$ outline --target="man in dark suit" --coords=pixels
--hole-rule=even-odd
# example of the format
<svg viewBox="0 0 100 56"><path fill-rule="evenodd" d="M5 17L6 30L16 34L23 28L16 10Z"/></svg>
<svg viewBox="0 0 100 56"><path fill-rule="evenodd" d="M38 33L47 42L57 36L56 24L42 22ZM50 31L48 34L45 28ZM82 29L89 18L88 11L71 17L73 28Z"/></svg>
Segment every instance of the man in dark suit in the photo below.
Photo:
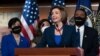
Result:
<svg viewBox="0 0 100 56"><path fill-rule="evenodd" d="M74 18L75 22L75 29L77 34L78 40L79 38L78 43L78 47L82 48L84 51L84 56L97 56L99 52L97 51L99 51L99 47L98 36L98 32L94 29L84 25L85 22L87 18L87 15L84 9L77 9L75 12ZM78 29L78 30L77 31L77 29Z"/></svg>

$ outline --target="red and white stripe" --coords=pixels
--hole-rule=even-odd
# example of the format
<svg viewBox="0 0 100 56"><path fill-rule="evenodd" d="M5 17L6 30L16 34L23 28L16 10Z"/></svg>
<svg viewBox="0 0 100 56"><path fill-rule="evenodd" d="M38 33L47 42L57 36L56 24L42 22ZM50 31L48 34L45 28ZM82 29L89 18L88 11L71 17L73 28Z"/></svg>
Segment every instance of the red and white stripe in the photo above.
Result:
<svg viewBox="0 0 100 56"><path fill-rule="evenodd" d="M34 28L34 24L32 25L28 25L23 16L21 16L22 28L22 33L21 34L26 37L28 38L26 39L33 40L34 39L35 29Z"/></svg>

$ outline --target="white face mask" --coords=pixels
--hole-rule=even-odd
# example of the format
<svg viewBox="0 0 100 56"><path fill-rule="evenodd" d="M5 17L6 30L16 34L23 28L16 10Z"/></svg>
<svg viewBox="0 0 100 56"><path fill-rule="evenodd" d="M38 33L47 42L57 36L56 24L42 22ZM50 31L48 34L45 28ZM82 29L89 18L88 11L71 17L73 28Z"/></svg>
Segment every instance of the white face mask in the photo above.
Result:
<svg viewBox="0 0 100 56"><path fill-rule="evenodd" d="M41 29L42 34L45 30L45 29L49 27L50 26L45 26L41 28Z"/></svg>

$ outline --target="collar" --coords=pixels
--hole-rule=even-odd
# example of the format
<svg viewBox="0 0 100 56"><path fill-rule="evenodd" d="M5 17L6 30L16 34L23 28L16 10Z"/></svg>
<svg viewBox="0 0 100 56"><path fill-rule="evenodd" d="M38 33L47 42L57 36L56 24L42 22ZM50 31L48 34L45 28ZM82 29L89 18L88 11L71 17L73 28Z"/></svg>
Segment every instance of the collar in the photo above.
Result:
<svg viewBox="0 0 100 56"><path fill-rule="evenodd" d="M82 26L78 27L77 25L76 28L76 32L78 28L79 29L81 30L79 31L83 31L85 27L83 24Z"/></svg>

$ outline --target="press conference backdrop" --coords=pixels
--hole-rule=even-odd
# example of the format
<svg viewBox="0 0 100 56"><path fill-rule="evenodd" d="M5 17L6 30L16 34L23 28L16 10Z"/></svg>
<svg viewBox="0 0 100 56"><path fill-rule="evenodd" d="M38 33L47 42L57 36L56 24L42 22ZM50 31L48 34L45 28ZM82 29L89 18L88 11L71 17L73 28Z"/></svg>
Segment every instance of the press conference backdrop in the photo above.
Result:
<svg viewBox="0 0 100 56"><path fill-rule="evenodd" d="M6 6L2 7L4 6L0 7L0 44L1 42L2 36L6 34L9 34L9 29L7 28L8 26L7 27L8 24L8 20L9 22L10 18L15 17L19 17L19 19L22 13L22 11L23 7L22 9L23 5L19 5L21 6ZM48 18L50 6L39 6L39 12L40 20L44 18ZM68 16L68 20L71 20L69 19L73 17L76 5L66 5L66 9ZM99 36L100 36L100 18L99 16L98 20L92 20L95 27L98 31L99 32ZM96 13L99 5L100 4L92 4L92 8ZM95 22L94 23L94 21L95 21ZM99 40L99 42L100 42L100 41ZM0 48L1 48L1 47L0 46ZM100 38L100 37L99 37L99 38Z"/></svg>

